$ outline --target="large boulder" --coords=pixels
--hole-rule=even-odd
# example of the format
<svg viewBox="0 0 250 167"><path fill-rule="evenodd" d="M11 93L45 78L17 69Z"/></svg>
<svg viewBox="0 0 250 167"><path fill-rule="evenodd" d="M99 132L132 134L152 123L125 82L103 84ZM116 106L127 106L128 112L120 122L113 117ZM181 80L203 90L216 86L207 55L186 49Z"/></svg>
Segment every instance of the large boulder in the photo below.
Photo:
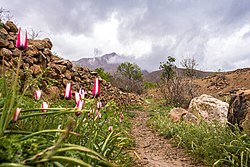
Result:
<svg viewBox="0 0 250 167"><path fill-rule="evenodd" d="M243 130L249 134L250 132L250 90L242 90L244 91L239 91L239 92L232 96L229 104L228 117L228 122L234 125L237 124L240 129Z"/></svg>
<svg viewBox="0 0 250 167"><path fill-rule="evenodd" d="M227 122L227 116L229 105L229 104L213 97L209 95L204 94L191 100L188 110L189 112L193 114L198 118L202 120L206 120L208 122L216 122L224 124Z"/></svg>

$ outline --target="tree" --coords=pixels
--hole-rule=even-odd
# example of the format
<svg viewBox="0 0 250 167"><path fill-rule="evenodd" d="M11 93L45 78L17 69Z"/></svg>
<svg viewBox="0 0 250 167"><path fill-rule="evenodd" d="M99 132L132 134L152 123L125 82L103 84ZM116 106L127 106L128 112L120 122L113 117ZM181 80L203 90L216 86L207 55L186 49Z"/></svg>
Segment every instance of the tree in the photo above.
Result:
<svg viewBox="0 0 250 167"><path fill-rule="evenodd" d="M5 9L2 7L0 9L0 22L4 22L11 19L12 17L13 19L13 16L10 12L9 10Z"/></svg>
<svg viewBox="0 0 250 167"><path fill-rule="evenodd" d="M129 62L127 62L120 64L117 68L117 73L123 76L129 80L131 81L134 80L142 80L142 73L140 68L137 64L133 63L133 64Z"/></svg>
<svg viewBox="0 0 250 167"><path fill-rule="evenodd" d="M162 86L160 87L160 91L163 95L166 100L166 105L172 105L176 106L187 107L194 94L194 88L193 83L189 80L183 77L179 77L176 73L175 58L168 56L168 58L166 62L161 62L159 67L162 71Z"/></svg>
<svg viewBox="0 0 250 167"><path fill-rule="evenodd" d="M185 58L180 62L182 66L186 69L186 73L187 77L188 77L192 78L195 74L195 69L198 65L196 62L196 61L193 56L191 59L191 57L187 57Z"/></svg>
<svg viewBox="0 0 250 167"><path fill-rule="evenodd" d="M187 57L185 58L180 62L181 64L185 69L185 73L187 77L188 82L187 87L187 93L191 96L189 97L194 98L196 94L195 91L195 84L194 86L193 81L195 74L195 68L199 65L196 62L195 58L193 57Z"/></svg>
<svg viewBox="0 0 250 167"><path fill-rule="evenodd" d="M34 40L35 39L40 37L42 32L41 30L37 31L33 29L32 28L29 34L30 39Z"/></svg>
<svg viewBox="0 0 250 167"><path fill-rule="evenodd" d="M174 77L175 73L175 69L176 67L174 63L175 62L175 58L170 56L168 56L168 58L166 62L160 62L160 66L159 69L162 70L162 74L161 75L162 79L165 79L169 80Z"/></svg>
<svg viewBox="0 0 250 167"><path fill-rule="evenodd" d="M94 71L98 73L102 79L106 80L106 81L110 82L110 76L111 78L110 73L106 72L105 72L103 68L96 68Z"/></svg>
<svg viewBox="0 0 250 167"><path fill-rule="evenodd" d="M133 64L129 62L126 62L121 64L117 67L117 71L116 74L112 79L112 84L117 87L124 91L136 93L141 94L143 90L143 78L142 73L140 68L137 64L133 63Z"/></svg>

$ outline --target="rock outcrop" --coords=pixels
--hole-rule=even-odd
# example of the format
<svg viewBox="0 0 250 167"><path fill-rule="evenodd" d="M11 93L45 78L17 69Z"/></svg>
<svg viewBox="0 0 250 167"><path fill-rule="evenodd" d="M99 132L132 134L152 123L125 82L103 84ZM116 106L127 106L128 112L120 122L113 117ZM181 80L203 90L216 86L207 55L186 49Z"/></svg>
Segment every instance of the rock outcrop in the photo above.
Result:
<svg viewBox="0 0 250 167"><path fill-rule="evenodd" d="M97 73L93 72L86 68L74 68L72 63L68 60L63 59L53 54L51 50L53 46L52 42L47 38L46 38L42 40L29 40L28 49L22 53L21 72L20 76L21 80L21 91L27 88L33 91L39 87L41 89L46 92L48 98L62 98L63 96L64 89L67 83L71 83L73 91L78 91L81 87L87 92L86 97L91 97L91 91L93 87L94 78L99 77ZM15 69L17 66L18 57L21 51L15 47L15 42L18 29L14 23L8 20L0 29L0 63L5 65L9 69ZM123 104L124 105L141 102L140 98L134 94L129 93L125 93L114 87L108 82L101 79L101 95L100 100L104 103L109 100L113 100L119 104ZM34 82L30 85L31 80Z"/></svg>
<svg viewBox="0 0 250 167"><path fill-rule="evenodd" d="M204 95L202 95L191 100L188 110L191 113L195 115L198 119L205 120L209 122L216 122L224 124L227 122L227 118L228 108L229 107L228 103L224 102L213 97L208 95L202 94Z"/></svg>
<svg viewBox="0 0 250 167"><path fill-rule="evenodd" d="M229 104L228 117L228 122L232 124L233 125L237 124L240 129L243 130L249 134L250 134L250 90L243 90L241 91L240 91L231 97L230 103ZM234 127L232 126L231 126L232 128Z"/></svg>

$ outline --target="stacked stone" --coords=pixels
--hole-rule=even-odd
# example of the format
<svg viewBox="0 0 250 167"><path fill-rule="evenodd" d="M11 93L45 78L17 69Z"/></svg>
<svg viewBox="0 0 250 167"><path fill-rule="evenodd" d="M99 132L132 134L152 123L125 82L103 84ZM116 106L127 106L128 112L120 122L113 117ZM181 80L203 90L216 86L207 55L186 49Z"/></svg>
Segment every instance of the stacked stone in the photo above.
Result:
<svg viewBox="0 0 250 167"><path fill-rule="evenodd" d="M47 95L48 98L52 99L63 98L64 89L67 83L71 83L73 91L77 91L81 88L87 92L86 97L91 97L92 95L91 91L93 87L94 78L99 77L97 73L89 70L89 69L81 67L75 68L72 63L68 60L63 59L52 53L51 48L52 50L53 45L50 39L46 38L42 40L29 40L28 49L22 53L21 68L20 66L22 72L20 76L21 80L21 87L26 87L29 83L29 78L36 78L40 84L39 88L43 90ZM0 29L0 61L9 69L15 69L17 65L18 57L21 51L15 47L15 42L18 29L15 24L11 21L7 21ZM100 99L104 104L108 101L113 100L120 105L126 105L138 103L142 103L140 99L137 95L129 93L125 93L114 87L108 82L100 78L101 84L101 94ZM36 89L33 85L29 85L31 90ZM56 81L52 85L50 81Z"/></svg>

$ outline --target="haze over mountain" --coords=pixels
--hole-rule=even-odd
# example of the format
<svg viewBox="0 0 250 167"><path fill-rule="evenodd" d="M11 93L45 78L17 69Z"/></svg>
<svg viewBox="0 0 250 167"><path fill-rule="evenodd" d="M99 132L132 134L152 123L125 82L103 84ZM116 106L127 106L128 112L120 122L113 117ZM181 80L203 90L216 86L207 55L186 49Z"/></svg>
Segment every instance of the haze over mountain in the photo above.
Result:
<svg viewBox="0 0 250 167"><path fill-rule="evenodd" d="M97 68L102 68L107 72L111 73L111 74L115 73L116 70L120 63L127 61L129 60L125 57L121 55L119 55L114 52L111 53L107 54L105 54L101 56L90 58L82 58L76 61L72 61L73 65L75 66L79 66L88 68L92 70L96 69Z"/></svg>

